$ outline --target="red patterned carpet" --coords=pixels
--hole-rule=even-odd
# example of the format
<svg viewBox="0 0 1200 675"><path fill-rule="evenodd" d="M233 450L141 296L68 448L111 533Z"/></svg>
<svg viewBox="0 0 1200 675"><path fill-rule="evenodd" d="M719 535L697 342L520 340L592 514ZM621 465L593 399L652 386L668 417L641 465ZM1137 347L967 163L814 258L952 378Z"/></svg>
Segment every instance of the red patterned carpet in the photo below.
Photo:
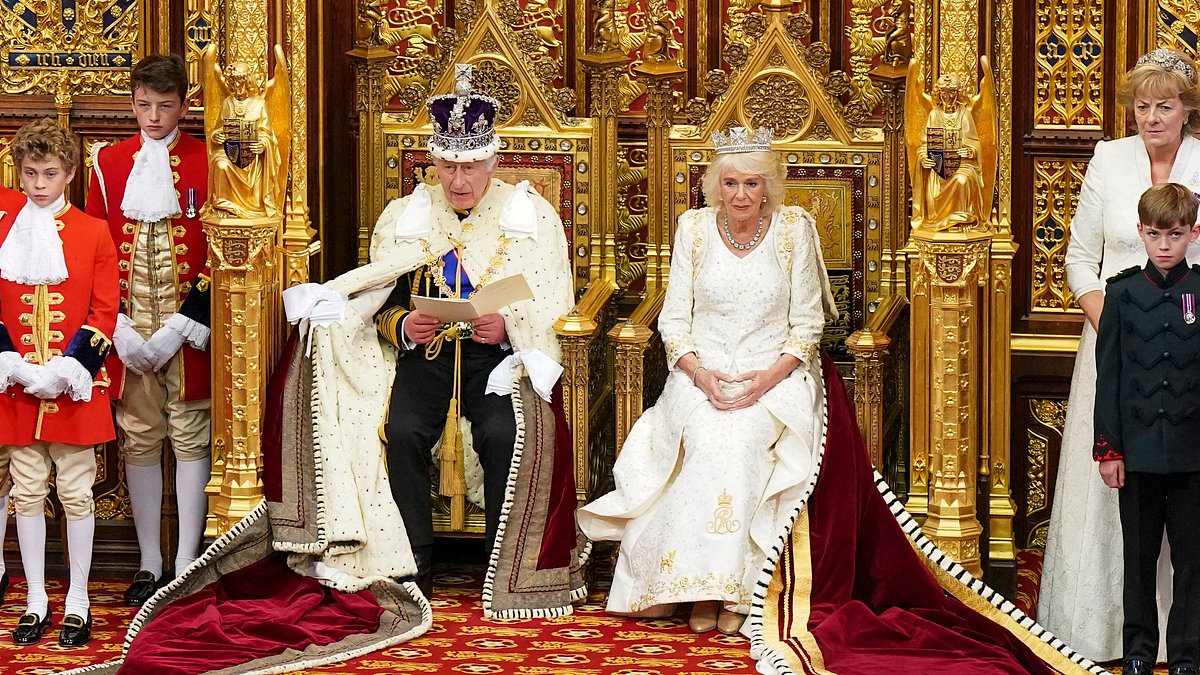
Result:
<svg viewBox="0 0 1200 675"><path fill-rule="evenodd" d="M471 675L693 675L723 673L750 674L755 672L746 638L724 635L714 632L699 637L690 632L683 616L662 620L630 620L604 614L602 596L594 596L573 615L554 619L483 620L480 601L480 568L469 566L451 566L438 569L435 580L433 629L419 639L340 664L304 671L310 673L439 673ZM66 587L63 580L47 581L55 626L38 645L23 648L14 646L9 635L24 608L24 579L13 579L0 617L0 673L19 675L43 675L112 659L119 655L127 626L135 611L120 604L126 582L106 580L91 582L94 641L85 649L64 649L57 646L57 628Z"/></svg>

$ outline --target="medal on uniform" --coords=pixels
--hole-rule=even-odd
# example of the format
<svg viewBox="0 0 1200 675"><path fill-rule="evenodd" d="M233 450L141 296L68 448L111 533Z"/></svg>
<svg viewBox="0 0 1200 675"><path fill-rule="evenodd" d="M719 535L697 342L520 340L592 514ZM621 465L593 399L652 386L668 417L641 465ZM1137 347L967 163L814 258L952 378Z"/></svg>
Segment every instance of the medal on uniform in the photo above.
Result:
<svg viewBox="0 0 1200 675"><path fill-rule="evenodd" d="M185 216L188 218L196 218L196 193L195 188L187 188L187 203L185 211Z"/></svg>
<svg viewBox="0 0 1200 675"><path fill-rule="evenodd" d="M1186 324L1190 325L1196 322L1195 305L1195 295L1192 293L1183 293L1181 301L1183 313L1183 319Z"/></svg>

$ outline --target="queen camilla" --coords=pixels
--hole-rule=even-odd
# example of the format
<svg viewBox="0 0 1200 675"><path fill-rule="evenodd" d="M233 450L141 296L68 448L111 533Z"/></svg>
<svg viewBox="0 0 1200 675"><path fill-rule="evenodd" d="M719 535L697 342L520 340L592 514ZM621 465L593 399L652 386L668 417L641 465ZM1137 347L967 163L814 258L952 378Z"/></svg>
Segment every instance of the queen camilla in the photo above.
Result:
<svg viewBox="0 0 1200 675"><path fill-rule="evenodd" d="M822 401L819 347L826 311L834 311L814 220L803 208L783 206L784 178L779 158L770 148L771 130L735 128L713 137L716 154L702 181L706 207L687 211L680 217L673 250L669 283L659 321L670 371L661 399L636 422L614 468L616 490L579 510L579 524L590 538L622 542L607 607L610 612L650 617L672 615L677 603L692 603L689 625L695 631L738 632L751 605L751 591L764 565L769 545L811 478L812 459L823 430L816 417Z"/></svg>

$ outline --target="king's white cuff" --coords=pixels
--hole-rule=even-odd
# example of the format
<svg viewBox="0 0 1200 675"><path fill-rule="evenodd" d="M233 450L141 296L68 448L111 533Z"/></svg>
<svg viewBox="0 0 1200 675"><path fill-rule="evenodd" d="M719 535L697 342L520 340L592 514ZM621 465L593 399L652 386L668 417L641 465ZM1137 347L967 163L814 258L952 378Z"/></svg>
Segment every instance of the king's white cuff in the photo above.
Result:
<svg viewBox="0 0 1200 675"><path fill-rule="evenodd" d="M523 365L533 388L540 397L549 402L553 388L563 372L563 367L537 349L528 349L510 355L498 364L489 375L484 394L511 395L513 381L518 367Z"/></svg>

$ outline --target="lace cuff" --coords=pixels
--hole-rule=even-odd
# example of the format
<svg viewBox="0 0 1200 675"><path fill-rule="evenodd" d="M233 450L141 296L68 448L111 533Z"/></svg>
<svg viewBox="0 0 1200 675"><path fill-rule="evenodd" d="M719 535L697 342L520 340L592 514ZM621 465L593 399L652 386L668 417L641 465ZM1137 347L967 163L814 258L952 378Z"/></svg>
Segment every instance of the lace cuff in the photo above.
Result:
<svg viewBox="0 0 1200 675"><path fill-rule="evenodd" d="M782 353L791 355L796 357L804 364L812 364L817 363L819 347L818 343L805 343L798 340L790 339L783 345Z"/></svg>
<svg viewBox="0 0 1200 675"><path fill-rule="evenodd" d="M90 401L92 395L93 381L93 376L78 360L70 356L55 356L45 366L68 383L64 391L73 401Z"/></svg>
<svg viewBox="0 0 1200 675"><path fill-rule="evenodd" d="M666 352L668 369L674 368L677 361L684 355L690 352L697 352L697 348L693 340L690 335L686 335L679 338L668 341L664 339L664 345Z"/></svg>
<svg viewBox="0 0 1200 675"><path fill-rule="evenodd" d="M167 319L164 325L175 331L184 337L185 341L197 350L202 350L206 348L209 342L211 332L210 328L180 313L176 313Z"/></svg>

